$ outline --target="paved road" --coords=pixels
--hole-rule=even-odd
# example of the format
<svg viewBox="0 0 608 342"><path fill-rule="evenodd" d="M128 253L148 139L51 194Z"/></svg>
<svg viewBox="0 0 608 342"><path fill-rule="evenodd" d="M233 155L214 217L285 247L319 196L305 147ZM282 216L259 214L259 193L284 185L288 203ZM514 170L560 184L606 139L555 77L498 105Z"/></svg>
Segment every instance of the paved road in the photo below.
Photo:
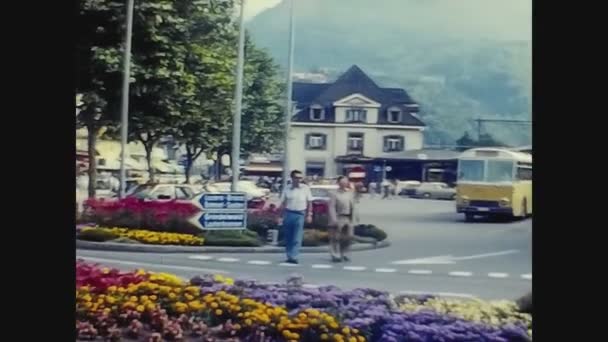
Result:
<svg viewBox="0 0 608 342"><path fill-rule="evenodd" d="M311 286L334 284L344 288L371 287L392 292L435 293L449 296L476 297L487 299L514 299L531 290L531 219L512 222L495 222L481 221L465 224L463 217L454 213L454 203L449 201L420 200L399 198L386 200L364 198L362 202L361 222L374 224L386 230L392 243L388 248L354 253L352 262L345 264L332 264L327 254L305 254L300 257L300 265L294 267L282 264L283 255L277 254L154 254L107 252L77 250L77 256L109 265L128 269L142 267L153 270L171 272L187 277L206 272L229 274L233 277L255 279L263 281L283 281L292 273L302 274L305 282Z"/></svg>

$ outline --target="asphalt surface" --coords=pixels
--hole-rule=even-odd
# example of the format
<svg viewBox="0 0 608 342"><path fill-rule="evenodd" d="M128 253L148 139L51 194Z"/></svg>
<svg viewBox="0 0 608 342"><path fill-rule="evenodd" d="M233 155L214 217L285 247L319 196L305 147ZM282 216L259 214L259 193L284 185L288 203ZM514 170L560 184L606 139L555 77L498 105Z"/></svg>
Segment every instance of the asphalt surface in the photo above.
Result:
<svg viewBox="0 0 608 342"><path fill-rule="evenodd" d="M352 262L332 264L328 254L302 254L299 259L301 263L295 267L282 264L284 256L280 254L158 254L77 250L77 257L123 269L145 268L154 271L170 272L185 277L190 277L203 273L222 273L232 277L282 283L291 274L300 274L308 286L335 285L345 288L369 287L389 291L393 293L427 293L458 297L476 297L486 299L515 299L531 290L531 240L532 220L504 221L479 220L471 223L464 222L464 217L455 213L454 202L398 198L387 200L364 198L361 203L361 222L374 224L386 230L392 245L387 248L353 253Z"/></svg>

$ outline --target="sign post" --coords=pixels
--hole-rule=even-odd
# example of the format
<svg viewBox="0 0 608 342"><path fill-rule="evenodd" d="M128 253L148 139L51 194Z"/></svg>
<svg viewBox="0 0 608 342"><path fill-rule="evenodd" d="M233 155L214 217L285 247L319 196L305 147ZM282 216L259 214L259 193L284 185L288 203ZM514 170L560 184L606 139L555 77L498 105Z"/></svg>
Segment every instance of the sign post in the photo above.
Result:
<svg viewBox="0 0 608 342"><path fill-rule="evenodd" d="M189 221L192 224L202 230L242 230L246 229L247 208L247 199L245 193L233 192L225 192L223 193L204 193L195 197L192 201L195 206L201 210L201 212L192 217Z"/></svg>

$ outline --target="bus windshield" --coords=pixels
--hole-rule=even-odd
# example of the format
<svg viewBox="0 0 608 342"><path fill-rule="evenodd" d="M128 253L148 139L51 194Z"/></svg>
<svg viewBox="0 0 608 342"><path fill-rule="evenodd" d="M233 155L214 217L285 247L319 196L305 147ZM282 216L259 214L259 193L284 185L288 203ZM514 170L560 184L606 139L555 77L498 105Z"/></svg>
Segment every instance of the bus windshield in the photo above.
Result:
<svg viewBox="0 0 608 342"><path fill-rule="evenodd" d="M514 164L513 161L505 160L460 160L459 167L458 181L485 182L493 183L498 182L509 182L513 181L513 168Z"/></svg>
<svg viewBox="0 0 608 342"><path fill-rule="evenodd" d="M488 160L487 167L486 182L508 182L513 181L513 161L495 160Z"/></svg>
<svg viewBox="0 0 608 342"><path fill-rule="evenodd" d="M461 160L459 164L459 169L458 180L469 181L475 181L480 182L484 180L484 160Z"/></svg>

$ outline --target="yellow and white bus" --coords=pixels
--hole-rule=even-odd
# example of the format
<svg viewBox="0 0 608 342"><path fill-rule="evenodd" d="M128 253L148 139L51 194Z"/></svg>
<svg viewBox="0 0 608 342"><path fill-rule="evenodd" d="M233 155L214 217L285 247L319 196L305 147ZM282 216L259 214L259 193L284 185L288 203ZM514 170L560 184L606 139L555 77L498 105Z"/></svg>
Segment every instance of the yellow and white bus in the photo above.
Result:
<svg viewBox="0 0 608 342"><path fill-rule="evenodd" d="M458 165L457 192L456 205L458 213L464 213L467 221L472 220L476 215L484 216L508 215L513 217L524 218L532 214L532 155L501 148L475 148L464 152L459 156Z"/></svg>

